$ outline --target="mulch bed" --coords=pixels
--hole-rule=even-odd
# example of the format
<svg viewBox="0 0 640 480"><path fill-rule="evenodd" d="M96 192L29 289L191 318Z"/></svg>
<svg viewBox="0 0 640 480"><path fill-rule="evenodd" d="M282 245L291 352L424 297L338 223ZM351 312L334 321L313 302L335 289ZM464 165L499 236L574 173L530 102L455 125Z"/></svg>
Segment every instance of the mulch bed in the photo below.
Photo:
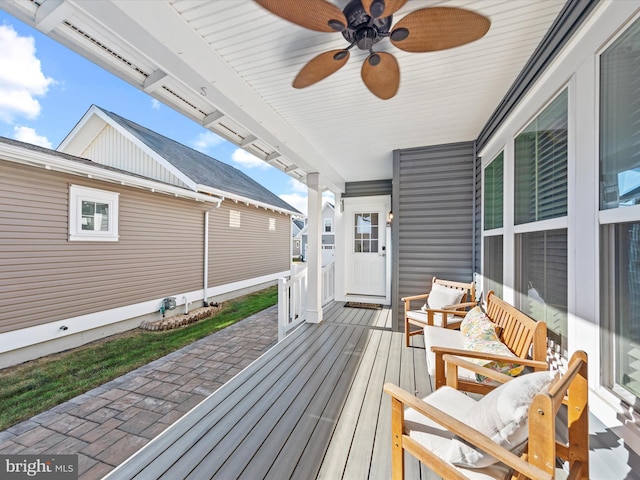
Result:
<svg viewBox="0 0 640 480"><path fill-rule="evenodd" d="M197 308L186 314L181 314L169 317L167 317L157 321L144 321L139 328L150 331L164 331L182 327L193 323L199 320L212 317L222 309L222 304L216 304L212 306Z"/></svg>

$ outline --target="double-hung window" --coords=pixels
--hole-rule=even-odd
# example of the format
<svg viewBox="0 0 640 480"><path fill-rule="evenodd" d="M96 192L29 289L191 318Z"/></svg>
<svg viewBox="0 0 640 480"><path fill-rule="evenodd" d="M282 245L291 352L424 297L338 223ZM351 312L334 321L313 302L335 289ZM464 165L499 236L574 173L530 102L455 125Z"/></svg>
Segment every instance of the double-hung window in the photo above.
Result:
<svg viewBox="0 0 640 480"><path fill-rule="evenodd" d="M546 322L550 340L566 352L567 345L567 306L568 302L567 245L567 195L568 149L568 93L566 88L550 102L524 129L515 139L514 225L516 262L516 286L519 308L536 320Z"/></svg>
<svg viewBox="0 0 640 480"><path fill-rule="evenodd" d="M600 168L599 174L601 275L600 296L602 330L612 332L609 336L603 336L603 361L604 383L631 405L637 405L637 399L640 395L640 152L640 20L636 20L603 51L600 57Z"/></svg>
<svg viewBox="0 0 640 480"><path fill-rule="evenodd" d="M119 193L112 192L81 186L71 185L69 192L69 241L118 241L118 223Z"/></svg>

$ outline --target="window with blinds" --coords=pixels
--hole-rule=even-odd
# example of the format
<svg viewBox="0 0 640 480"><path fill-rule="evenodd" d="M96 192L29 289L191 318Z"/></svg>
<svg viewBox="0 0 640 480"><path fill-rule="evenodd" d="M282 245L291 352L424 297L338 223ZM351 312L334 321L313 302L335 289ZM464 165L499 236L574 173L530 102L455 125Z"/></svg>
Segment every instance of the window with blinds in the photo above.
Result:
<svg viewBox="0 0 640 480"><path fill-rule="evenodd" d="M567 229L562 229L524 233L516 235L516 251L518 262L517 290L519 295L519 300L520 309L538 321L545 321L547 325L549 338L556 344L561 346L564 352L567 348L567 285L568 281L567 268Z"/></svg>
<svg viewBox="0 0 640 480"><path fill-rule="evenodd" d="M484 249L483 276L484 280L483 289L485 293L493 290L498 297L503 298L503 235L496 235L494 236L484 236Z"/></svg>
<svg viewBox="0 0 640 480"><path fill-rule="evenodd" d="M504 154L502 151L485 169L483 195L484 193L484 230L489 230L503 227L503 214L504 208L503 197L504 199L503 191L504 181L503 177L504 167Z"/></svg>
<svg viewBox="0 0 640 480"><path fill-rule="evenodd" d="M638 411L638 399L640 395L640 225L636 208L620 208L640 204L640 20L636 20L600 55L600 210L618 209L615 216L601 214L600 219L600 272L601 324L612 333L603 340L602 350L604 383L611 387L613 392Z"/></svg>
<svg viewBox="0 0 640 480"><path fill-rule="evenodd" d="M601 55L600 67L600 206L602 210L640 204L640 19L625 32Z"/></svg>
<svg viewBox="0 0 640 480"><path fill-rule="evenodd" d="M567 173L568 143L567 139L568 119L568 93L566 89L561 93L515 138L515 225L567 216Z"/></svg>

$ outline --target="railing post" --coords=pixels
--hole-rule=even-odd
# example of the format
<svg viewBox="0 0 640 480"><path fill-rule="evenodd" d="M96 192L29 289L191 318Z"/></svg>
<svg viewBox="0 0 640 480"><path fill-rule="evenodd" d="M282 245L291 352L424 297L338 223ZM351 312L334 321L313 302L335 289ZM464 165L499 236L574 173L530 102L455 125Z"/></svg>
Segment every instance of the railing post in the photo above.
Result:
<svg viewBox="0 0 640 480"><path fill-rule="evenodd" d="M278 341L283 340L286 335L286 329L289 317L289 287L286 285L287 281L285 278L279 278L278 281Z"/></svg>

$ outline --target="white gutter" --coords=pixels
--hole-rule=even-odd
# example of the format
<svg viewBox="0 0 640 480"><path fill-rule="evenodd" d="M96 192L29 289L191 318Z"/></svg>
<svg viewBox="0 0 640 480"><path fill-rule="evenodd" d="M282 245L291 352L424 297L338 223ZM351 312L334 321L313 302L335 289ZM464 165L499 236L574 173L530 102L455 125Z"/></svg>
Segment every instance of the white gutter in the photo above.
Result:
<svg viewBox="0 0 640 480"><path fill-rule="evenodd" d="M0 160L8 161L38 167L42 167L46 169L113 183L117 183L126 186L140 188L156 193L160 193L210 203L215 203L219 206L224 198L205 193L196 192L180 187L142 177L134 176L122 171L114 170L88 164L86 159L79 158L76 160L62 157L54 151L50 153L15 145L0 142Z"/></svg>
<svg viewBox="0 0 640 480"><path fill-rule="evenodd" d="M209 239L209 212L213 209L209 209L205 211L204 220L204 244L203 263L204 261L203 269L204 273L203 278L203 302L204 306L207 306L207 302L208 294L207 296L208 284L208 271L209 251L208 247ZM217 204L216 208L220 208L220 203Z"/></svg>
<svg viewBox="0 0 640 480"><path fill-rule="evenodd" d="M304 216L301 212L281 208L276 206L239 195L234 194L207 186L199 183L196 187L198 191L207 193L222 197L222 200L227 199L235 201L237 203L241 202L247 205L253 205L259 208L264 208L265 210L269 210L280 213L290 215L297 218L304 218Z"/></svg>

